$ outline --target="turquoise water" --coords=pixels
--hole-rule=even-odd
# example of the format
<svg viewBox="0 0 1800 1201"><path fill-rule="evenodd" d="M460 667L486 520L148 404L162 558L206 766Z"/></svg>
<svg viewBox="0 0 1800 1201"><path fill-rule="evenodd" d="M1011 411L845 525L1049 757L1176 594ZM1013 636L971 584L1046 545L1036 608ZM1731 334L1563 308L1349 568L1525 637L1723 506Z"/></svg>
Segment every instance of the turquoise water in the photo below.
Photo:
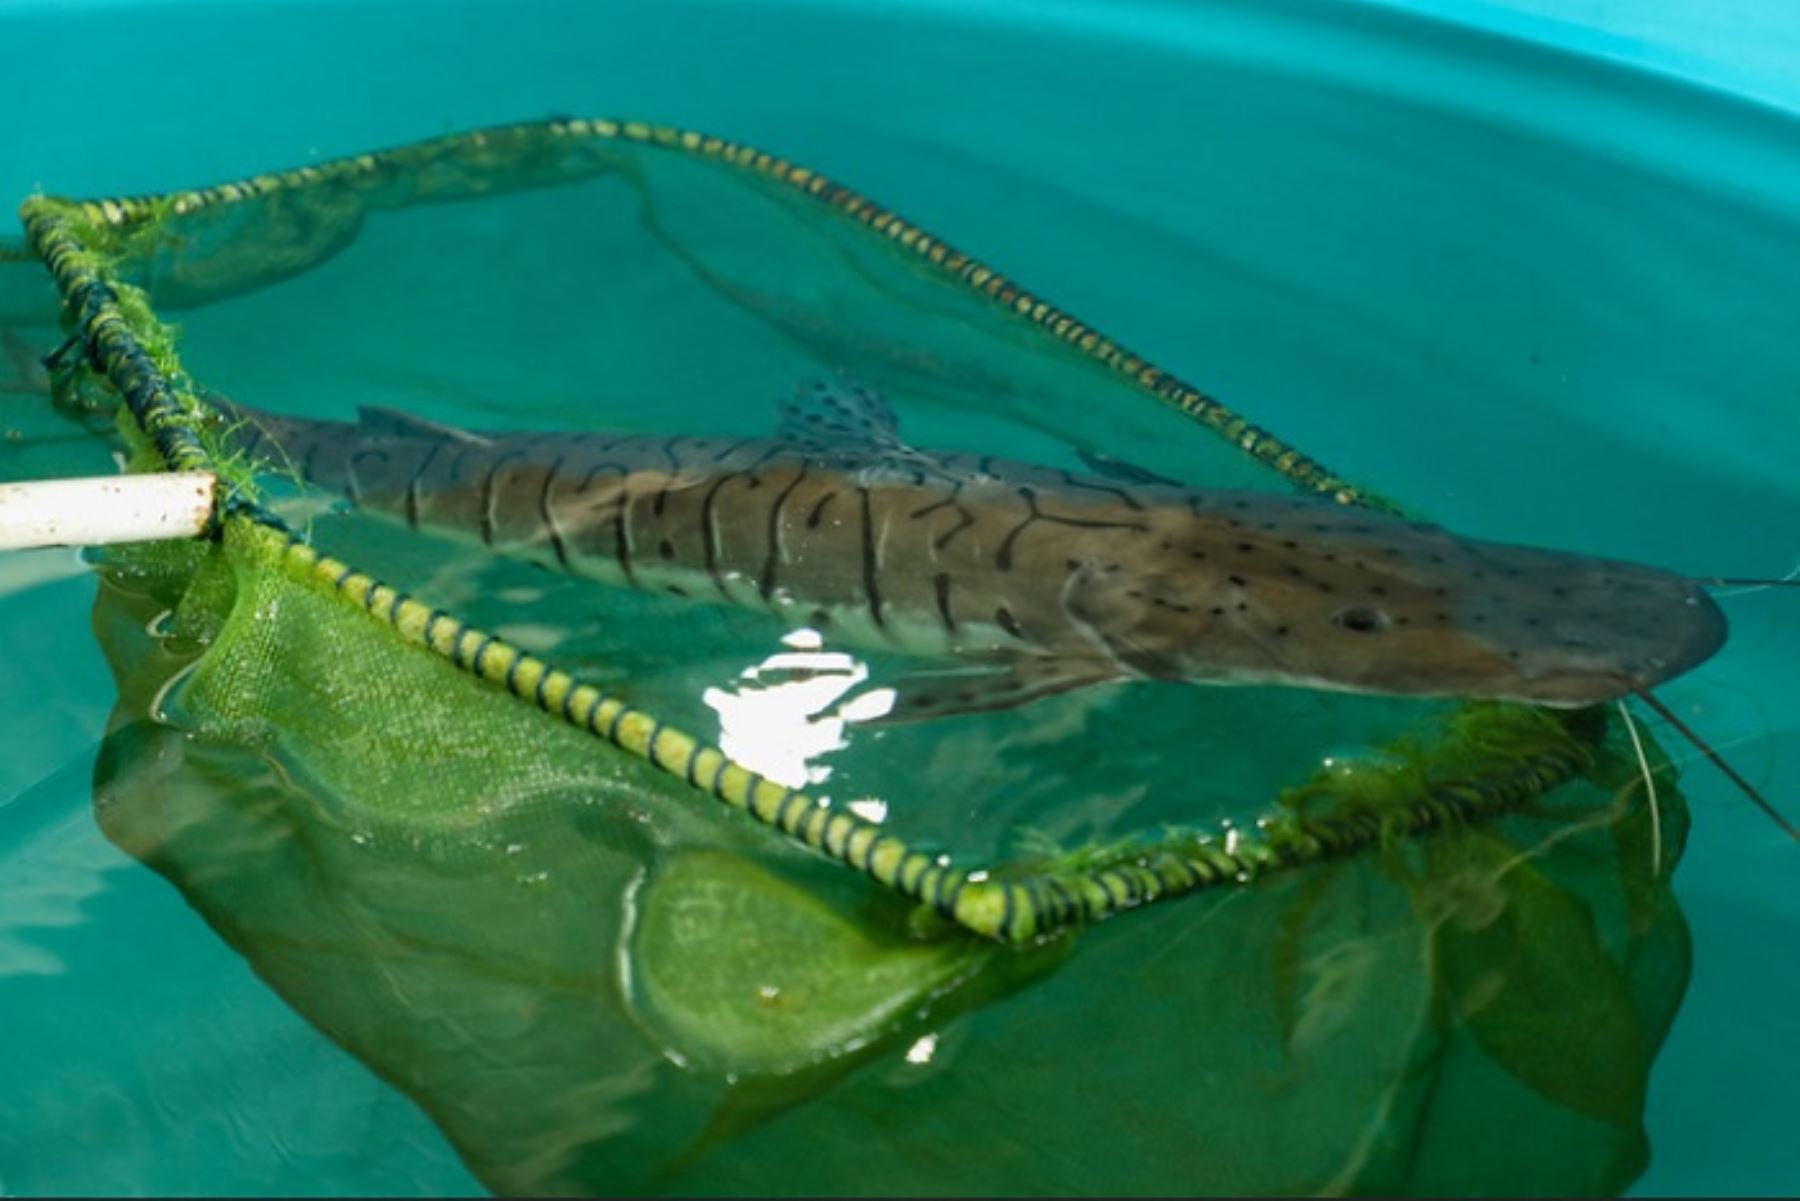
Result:
<svg viewBox="0 0 1800 1201"><path fill-rule="evenodd" d="M551 7L360 7L262 5L11 9L0 20L0 73L17 113L0 194L129 192L218 178L496 120L561 111L632 113L735 135L832 172L963 245L1297 440L1335 467L1468 531L1643 559L1698 573L1781 574L1796 556L1771 516L1792 504L1795 423L1786 269L1795 240L1790 118L1668 77L1353 5L1057 6L1027 24L1020 8L992 6L977 20L936 8L706 7L706 20ZM89 812L93 751L113 695L86 623L93 582L69 553L6 559L0 621L32 632L2 683L10 746L0 776L0 957L11 1064L0 1181L9 1191L470 1190L476 1187L429 1121L277 1001L159 880L100 839ZM1639 1191L1781 1192L1800 1176L1784 1118L1799 1100L1787 1051L1794 969L1776 952L1795 925L1790 846L1708 770L1689 776L1696 830L1676 888L1695 932L1695 977L1651 1087L1652 1166ZM1797 708L1781 686L1800 656L1788 601L1768 593L1733 600L1734 644L1707 670L1667 691L1780 803L1791 784ZM69 48L78 46L82 86L70 86Z"/></svg>

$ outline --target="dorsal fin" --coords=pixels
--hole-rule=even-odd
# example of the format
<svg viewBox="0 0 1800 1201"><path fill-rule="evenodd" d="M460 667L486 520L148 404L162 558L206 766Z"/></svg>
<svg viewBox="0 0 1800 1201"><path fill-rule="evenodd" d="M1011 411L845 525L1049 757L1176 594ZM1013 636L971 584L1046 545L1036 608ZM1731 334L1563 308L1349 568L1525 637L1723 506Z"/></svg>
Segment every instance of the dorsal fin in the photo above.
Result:
<svg viewBox="0 0 1800 1201"><path fill-rule="evenodd" d="M895 413L877 393L857 385L841 381L817 380L800 384L793 396L781 403L777 436L783 440L821 450L877 457L885 453L910 450L900 440Z"/></svg>
<svg viewBox="0 0 1800 1201"><path fill-rule="evenodd" d="M400 410L378 406L358 406L358 423L361 429L370 433L391 437L433 441L447 440L479 445L490 443L490 439L459 428L431 421Z"/></svg>
<svg viewBox="0 0 1800 1201"><path fill-rule="evenodd" d="M896 414L877 392L846 381L818 380L801 384L793 397L781 403L777 437L808 456L846 472L864 486L891 483L921 485L932 480L952 484L974 482L976 474L953 466L945 458L913 448L900 438Z"/></svg>

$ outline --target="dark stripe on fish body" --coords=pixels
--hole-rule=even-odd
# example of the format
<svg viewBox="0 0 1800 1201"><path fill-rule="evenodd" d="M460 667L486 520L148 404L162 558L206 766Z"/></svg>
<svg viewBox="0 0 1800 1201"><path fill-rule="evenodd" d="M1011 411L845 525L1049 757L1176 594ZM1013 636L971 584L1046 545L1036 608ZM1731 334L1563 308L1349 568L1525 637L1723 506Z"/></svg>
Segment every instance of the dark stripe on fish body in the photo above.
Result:
<svg viewBox="0 0 1800 1201"><path fill-rule="evenodd" d="M535 559L541 557L550 534L541 519L540 504L544 489L544 480L549 476L554 465L562 461L562 454L537 456L527 453L523 460L515 464L497 480L495 502L495 545L517 551L522 558Z"/></svg>
<svg viewBox="0 0 1800 1201"><path fill-rule="evenodd" d="M469 441L459 444L458 452L451 462L445 474L444 483L448 486L453 486L461 480L463 465L468 455L486 444Z"/></svg>
<svg viewBox="0 0 1800 1201"><path fill-rule="evenodd" d="M1036 493L1031 487L1019 487L1016 493L1027 503L1028 515L1008 532L997 549L994 560L995 568L1000 571L1011 571L1013 564L1013 547L1016 540L1023 531L1041 517L1036 506Z"/></svg>
<svg viewBox="0 0 1800 1201"><path fill-rule="evenodd" d="M956 536L973 527L977 522L976 517L956 499L954 492L952 499L958 519L957 524L933 541L933 550L942 552Z"/></svg>
<svg viewBox="0 0 1800 1201"><path fill-rule="evenodd" d="M408 524L412 529L417 529L420 523L419 504L419 489L421 480L444 444L440 441L432 443L412 475L405 492L404 503L405 516Z"/></svg>
<svg viewBox="0 0 1800 1201"><path fill-rule="evenodd" d="M346 483L350 501L354 505L360 506L362 502L362 483L359 473L359 464L365 459L373 459L384 465L390 461L390 456L383 450L370 448L357 451L351 456L347 465L346 476Z"/></svg>
<svg viewBox="0 0 1800 1201"><path fill-rule="evenodd" d="M719 571L716 520L714 506L718 493L723 486L742 473L730 472L717 477L708 488L701 505L701 532L703 557L705 568L722 597L729 599L731 595L726 582Z"/></svg>
<svg viewBox="0 0 1800 1201"><path fill-rule="evenodd" d="M573 491L578 494L584 494L591 486L596 478L604 472L610 472L620 477L622 489L624 480L634 471L630 464L611 460L606 460L595 464L586 472L582 480Z"/></svg>
<svg viewBox="0 0 1800 1201"><path fill-rule="evenodd" d="M671 493L675 491L678 485L691 482L682 478L682 462L675 449L675 444L685 439L679 436L657 442L666 464L666 472L661 485L654 494L652 504L652 514L659 519L664 515Z"/></svg>
<svg viewBox="0 0 1800 1201"><path fill-rule="evenodd" d="M551 492L565 457L558 457L546 471L538 499L539 516L550 542L558 564L566 571L571 567L565 541L553 513L550 501Z"/></svg>
<svg viewBox="0 0 1800 1201"><path fill-rule="evenodd" d="M1061 477L1066 486L1102 493L1115 497L1127 507L1135 511L1144 512L1144 505L1122 487L1086 480L1067 471L1061 471Z"/></svg>
<svg viewBox="0 0 1800 1201"><path fill-rule="evenodd" d="M1021 640L1025 640L1025 636L1016 618L1006 606L1002 605L995 610L995 621L1008 635Z"/></svg>
<svg viewBox="0 0 1800 1201"><path fill-rule="evenodd" d="M512 451L496 457L490 464L482 479L479 520L481 541L490 547L494 544L496 519L495 508L497 480L501 471L509 462L522 460L525 456L519 451Z"/></svg>
<svg viewBox="0 0 1800 1201"><path fill-rule="evenodd" d="M743 447L758 440L750 438L743 438L728 442L725 449L712 456L711 463L720 464L731 455Z"/></svg>
<svg viewBox="0 0 1800 1201"><path fill-rule="evenodd" d="M609 460L591 464L586 455L573 455L557 474L558 485L581 473L579 481L568 487L555 486L546 504L559 519L555 524L578 571L583 557L618 562L628 584L633 584L633 551L640 541L626 523L632 514L628 507L632 495L627 487L631 468L625 463ZM595 486L605 477L605 488Z"/></svg>
<svg viewBox="0 0 1800 1201"><path fill-rule="evenodd" d="M956 491L952 490L951 494L937 501L914 510L909 514L909 518L914 520L921 519L947 506L955 504L957 499ZM955 487L960 488L960 483Z"/></svg>
<svg viewBox="0 0 1800 1201"><path fill-rule="evenodd" d="M310 481L317 481L315 462L319 452L325 447L326 439L321 436L315 436L311 444L306 451L300 466L300 473L303 478Z"/></svg>
<svg viewBox="0 0 1800 1201"><path fill-rule="evenodd" d="M615 503L614 513L612 521L615 539L615 557L628 584L636 586L636 581L632 565L632 546L627 526L627 507L629 500L629 495L621 485L620 493Z"/></svg>
<svg viewBox="0 0 1800 1201"><path fill-rule="evenodd" d="M781 521L784 508L790 496L807 477L810 468L802 465L787 486L780 491L771 507L767 523L768 545L760 585L760 593L765 603L770 600L774 590L781 549Z"/></svg>
<svg viewBox="0 0 1800 1201"><path fill-rule="evenodd" d="M868 489L859 486L857 490L861 499L862 569L864 589L873 622L879 628L885 630L886 624L882 612L882 601L877 582L877 568L870 493Z"/></svg>
<svg viewBox="0 0 1800 1201"><path fill-rule="evenodd" d="M821 523L824 511L831 501L835 499L838 494L835 490L825 494L820 500L816 502L808 517L806 524L808 529L817 529Z"/></svg>
<svg viewBox="0 0 1800 1201"><path fill-rule="evenodd" d="M947 632L956 631L956 623L951 611L950 601L951 579L948 573L938 573L934 581L937 609Z"/></svg>
<svg viewBox="0 0 1800 1201"><path fill-rule="evenodd" d="M466 529L471 537L475 536L480 496L475 489L456 487L454 471L462 456L470 451L467 446L458 447L459 455L448 457L437 452L448 443L418 439L397 440L393 445L407 453L407 461L400 464L393 482L395 491L386 498L384 506L413 526Z"/></svg>

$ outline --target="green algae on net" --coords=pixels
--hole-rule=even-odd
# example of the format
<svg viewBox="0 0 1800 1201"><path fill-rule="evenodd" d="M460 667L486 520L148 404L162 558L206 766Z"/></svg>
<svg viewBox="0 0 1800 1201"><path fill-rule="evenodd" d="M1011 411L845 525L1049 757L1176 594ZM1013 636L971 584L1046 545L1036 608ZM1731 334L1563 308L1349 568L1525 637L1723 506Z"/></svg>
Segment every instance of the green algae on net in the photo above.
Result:
<svg viewBox="0 0 1800 1201"><path fill-rule="evenodd" d="M24 216L84 346L54 382L64 396L91 396L100 373L124 399L119 423L141 466L210 466L233 490L212 543L110 552L96 622L121 692L95 787L106 834L164 874L299 1012L420 1102L489 1185L501 1191L1017 1191L1616 1190L1641 1171L1643 1082L1685 980L1686 940L1632 788L1636 765L1601 714L1196 689L1128 705L1086 695L1045 702L1043 712L883 731L829 748L831 804L728 728L724 751L690 736L720 720L696 681L743 692L770 633L749 614L711 614L538 577L313 507L269 465L230 457L210 392L281 411L360 397L462 421L498 410L545 428L665 428L668 397L693 398L695 428L751 431L744 398L781 396L797 378L844 370L936 418L1049 448L1096 447L1235 485L1369 498L1293 448L968 256L822 176L750 148L653 126L567 121L490 130L205 190L134 200L28 202ZM1663 838L1678 848L1684 811L1664 788ZM179 345L162 312L184 309Z"/></svg>

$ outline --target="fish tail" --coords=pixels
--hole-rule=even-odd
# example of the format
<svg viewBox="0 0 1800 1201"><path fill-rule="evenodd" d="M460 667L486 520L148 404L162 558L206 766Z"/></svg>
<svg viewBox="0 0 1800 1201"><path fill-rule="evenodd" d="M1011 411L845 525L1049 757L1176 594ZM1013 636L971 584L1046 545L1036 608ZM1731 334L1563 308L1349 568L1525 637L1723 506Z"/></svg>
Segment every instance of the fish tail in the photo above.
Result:
<svg viewBox="0 0 1800 1201"><path fill-rule="evenodd" d="M231 451L260 461L258 471L274 475L284 475L332 489L341 489L345 483L346 456L342 452L354 427L346 423L312 420L286 416L218 397L208 397L223 419L223 436Z"/></svg>

